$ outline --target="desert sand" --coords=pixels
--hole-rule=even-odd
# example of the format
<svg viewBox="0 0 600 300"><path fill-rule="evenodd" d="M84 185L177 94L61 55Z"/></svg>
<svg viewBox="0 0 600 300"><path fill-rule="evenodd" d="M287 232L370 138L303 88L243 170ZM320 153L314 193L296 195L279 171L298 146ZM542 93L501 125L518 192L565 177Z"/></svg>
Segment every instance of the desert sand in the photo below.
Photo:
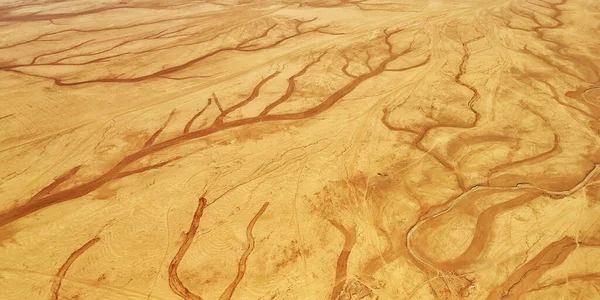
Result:
<svg viewBox="0 0 600 300"><path fill-rule="evenodd" d="M0 299L600 299L600 0L306 0L207 0L203 1L163 0L50 0L28 1L3 0L0 10Z"/></svg>

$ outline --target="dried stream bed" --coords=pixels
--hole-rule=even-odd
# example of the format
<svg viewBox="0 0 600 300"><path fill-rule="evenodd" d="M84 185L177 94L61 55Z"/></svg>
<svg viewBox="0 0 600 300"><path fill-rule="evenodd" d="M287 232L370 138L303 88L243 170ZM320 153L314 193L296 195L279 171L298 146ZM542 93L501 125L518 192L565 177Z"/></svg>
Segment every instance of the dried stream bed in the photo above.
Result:
<svg viewBox="0 0 600 300"><path fill-rule="evenodd" d="M0 264L0 299L573 299L600 299L600 2L589 0L404 0L284 0L124 1L54 0L26 1L7 0L0 4Z"/></svg>

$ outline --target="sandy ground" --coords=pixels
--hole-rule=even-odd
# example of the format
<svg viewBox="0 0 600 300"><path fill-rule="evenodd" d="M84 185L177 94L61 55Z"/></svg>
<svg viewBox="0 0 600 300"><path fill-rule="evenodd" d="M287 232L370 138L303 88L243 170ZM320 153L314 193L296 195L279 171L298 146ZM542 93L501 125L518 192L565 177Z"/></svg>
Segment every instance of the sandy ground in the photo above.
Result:
<svg viewBox="0 0 600 300"><path fill-rule="evenodd" d="M444 0L172 1L56 0L22 1L8 0L0 4L0 299L600 299L600 2L596 0Z"/></svg>

